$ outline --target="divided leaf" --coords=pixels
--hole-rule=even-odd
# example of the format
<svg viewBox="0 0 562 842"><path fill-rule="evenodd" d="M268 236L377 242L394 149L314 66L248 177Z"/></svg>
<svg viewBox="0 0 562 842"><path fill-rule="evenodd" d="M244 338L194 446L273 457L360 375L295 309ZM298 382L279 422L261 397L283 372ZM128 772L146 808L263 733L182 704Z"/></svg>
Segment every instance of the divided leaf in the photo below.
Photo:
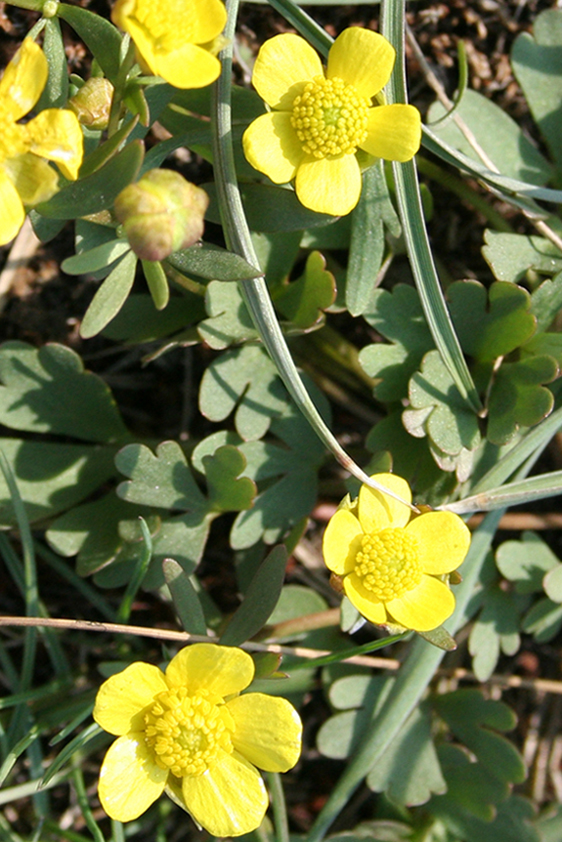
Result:
<svg viewBox="0 0 562 842"><path fill-rule="evenodd" d="M522 288L508 282L494 282L487 292L483 285L476 281L455 281L447 290L451 316L463 350L468 354L481 361L490 361L508 354L528 340L535 333L536 324L534 316L530 312L531 296Z"/></svg>
<svg viewBox="0 0 562 842"><path fill-rule="evenodd" d="M452 457L462 457L464 451L473 452L480 442L480 435L477 417L467 406L457 389L437 350L426 353L422 361L421 371L416 372L410 380L409 393L411 409L403 412L403 423L410 434L420 438L427 435L438 450Z"/></svg>
<svg viewBox="0 0 562 842"><path fill-rule="evenodd" d="M197 329L202 340L215 350L221 350L235 343L239 343L251 339L257 339L258 335L244 301L237 282L212 281L207 285L205 300L208 317L198 324Z"/></svg>
<svg viewBox="0 0 562 842"><path fill-rule="evenodd" d="M505 786L505 798L509 792L508 785L522 782L526 775L525 765L522 758L512 743L496 732L509 731L515 727L516 717L512 710L501 702L484 698L478 689L463 689L434 698L434 709L447 724L453 733L476 757L479 763L495 778Z"/></svg>
<svg viewBox="0 0 562 842"><path fill-rule="evenodd" d="M422 704L412 712L395 739L367 776L367 785L373 791L386 793L390 799L400 805L411 806L425 804L433 794L441 794L447 790L447 784L443 775L431 732L431 711L427 705Z"/></svg>
<svg viewBox="0 0 562 842"><path fill-rule="evenodd" d="M7 427L31 432L63 435L88 441L106 443L123 440L128 434L109 388L97 375L84 370L81 358L69 348L52 342L38 349L22 342L10 341L0 347L0 422Z"/></svg>
<svg viewBox="0 0 562 842"><path fill-rule="evenodd" d="M326 270L326 260L319 251L313 251L308 257L303 275L298 279L282 287L281 292L275 296L275 304L279 312L299 328L306 329L320 322L323 317L323 311L332 305L335 299L336 293L335 279L332 273Z"/></svg>
<svg viewBox="0 0 562 842"><path fill-rule="evenodd" d="M363 315L368 323L393 344L376 343L363 348L359 355L359 360L367 375L381 380L374 389L375 396L384 401L400 400L407 394L408 380L420 365L424 354L434 345L421 305L418 294L414 287L398 283L391 292L383 289L376 289L372 294L369 308Z"/></svg>
<svg viewBox="0 0 562 842"><path fill-rule="evenodd" d="M473 657L472 668L479 681L486 682L494 671L501 652L512 657L519 649L520 645L519 625L524 603L516 594L506 592L496 585L487 587L482 593L483 607L472 628L469 639L469 652Z"/></svg>
<svg viewBox="0 0 562 842"><path fill-rule="evenodd" d="M287 404L288 398L279 378L275 366L263 348L258 345L246 345L223 354L211 363L204 373L200 387L199 404L201 413L212 421L216 422L225 420L237 406L234 421L237 432L245 440L258 439L266 433L274 416L281 414Z"/></svg>
<svg viewBox="0 0 562 842"><path fill-rule="evenodd" d="M554 403L553 393L543 385L555 379L558 374L558 364L552 356L541 355L526 357L515 363L504 363L495 375L488 404L489 417L488 421L487 438L494 444L502 445L509 441L517 432L521 426L526 427L534 426L551 413Z"/></svg>
<svg viewBox="0 0 562 842"><path fill-rule="evenodd" d="M535 235L530 236L494 231L487 229L484 233L485 244L481 251L497 280L515 283L525 278L529 269L544 275L562 271L562 255L559 250L554 244L542 237Z"/></svg>

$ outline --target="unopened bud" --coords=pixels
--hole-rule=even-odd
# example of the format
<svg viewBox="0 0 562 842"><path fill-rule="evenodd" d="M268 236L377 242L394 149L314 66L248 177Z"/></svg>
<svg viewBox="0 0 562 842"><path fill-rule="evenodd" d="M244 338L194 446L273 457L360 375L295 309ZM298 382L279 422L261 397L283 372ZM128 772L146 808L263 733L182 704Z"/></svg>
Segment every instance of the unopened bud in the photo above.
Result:
<svg viewBox="0 0 562 842"><path fill-rule="evenodd" d="M81 124L91 129L102 130L108 126L114 88L112 84L106 79L102 77L90 77L68 102L68 106L76 115Z"/></svg>
<svg viewBox="0 0 562 842"><path fill-rule="evenodd" d="M132 249L142 260L161 261L173 252L193 245L202 237L204 226L204 215L209 202L207 194L174 171L163 169L153 169L144 174L139 181L124 188L115 200L115 213L118 220L123 226Z"/></svg>

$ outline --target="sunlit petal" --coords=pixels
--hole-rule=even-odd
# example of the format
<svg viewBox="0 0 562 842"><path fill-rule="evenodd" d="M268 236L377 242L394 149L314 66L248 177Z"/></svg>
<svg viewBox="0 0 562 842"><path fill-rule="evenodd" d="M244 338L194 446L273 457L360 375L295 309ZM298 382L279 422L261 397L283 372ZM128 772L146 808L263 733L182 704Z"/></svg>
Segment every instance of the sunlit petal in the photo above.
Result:
<svg viewBox="0 0 562 842"><path fill-rule="evenodd" d="M262 779L256 768L235 753L231 755L223 752L218 761L208 772L200 776L184 777L182 791L186 806L193 818L211 834L217 837L236 836L248 833L260 826L268 805L267 793Z"/></svg>
<svg viewBox="0 0 562 842"><path fill-rule="evenodd" d="M253 69L252 82L258 93L271 107L282 110L290 110L296 96L301 93L305 83L309 82L316 76L323 75L323 68L319 57L315 50L301 37L290 33L283 33L265 41L260 49Z"/></svg>
<svg viewBox="0 0 562 842"><path fill-rule="evenodd" d="M360 579L356 574L352 573L344 578L344 589L347 596L351 602L366 619L376 624L385 624L387 621L387 614L384 603L375 598L373 594L364 587Z"/></svg>
<svg viewBox="0 0 562 842"><path fill-rule="evenodd" d="M2 209L0 215L0 246L4 245L11 241L18 233L25 219L25 213L22 201L15 187L3 168L0 167L0 208Z"/></svg>
<svg viewBox="0 0 562 842"><path fill-rule="evenodd" d="M152 759L152 754L147 747L142 733L131 733L116 740L109 749L105 757L100 773L98 792L102 806L107 814L115 820L124 822L133 820L145 812L164 790L169 771L160 769Z"/></svg>
<svg viewBox="0 0 562 842"><path fill-rule="evenodd" d="M410 160L418 151L421 143L421 117L418 109L411 105L399 104L372 107L368 113L367 138L360 144L361 148L370 154L387 160L403 162Z"/></svg>
<svg viewBox="0 0 562 842"><path fill-rule="evenodd" d="M131 731L138 731L144 728L143 713L146 707L153 703L154 697L168 688L164 675L160 669L153 665L141 662L135 662L122 671L112 676L101 685L97 695L93 715L96 722L105 730L114 735L123 735Z"/></svg>
<svg viewBox="0 0 562 842"><path fill-rule="evenodd" d="M363 484L360 489L358 501L358 517L364 532L372 532L389 527L404 527L410 519L411 511L408 506L393 498ZM372 476L373 479L396 494L407 503L411 503L411 492L407 482L402 478L394 474L383 473Z"/></svg>
<svg viewBox="0 0 562 842"><path fill-rule="evenodd" d="M30 38L26 38L21 47L8 64L0 81L0 115L3 121L17 121L27 114L36 104L47 81L48 75L48 66L46 58L40 47Z"/></svg>
<svg viewBox="0 0 562 842"><path fill-rule="evenodd" d="M395 50L387 39L372 30L356 27L349 27L339 35L330 49L328 59L327 74L328 78L338 77L353 85L361 96L370 99L384 87L390 78L395 59Z"/></svg>
<svg viewBox="0 0 562 842"><path fill-rule="evenodd" d="M408 533L416 536L418 540L418 556L425 574L445 574L457 569L463 561L468 551L471 538L469 530L459 516L450 512L429 512L411 520L407 527Z"/></svg>
<svg viewBox="0 0 562 842"><path fill-rule="evenodd" d="M323 537L323 554L325 563L329 570L339 575L350 573L355 567L356 554L360 548L361 540L364 533L358 520L353 513L345 509L340 509L330 518Z"/></svg>
<svg viewBox="0 0 562 842"><path fill-rule="evenodd" d="M235 731L232 738L235 749L252 764L265 771L285 772L295 765L300 755L302 735L302 725L299 715L291 704L285 699L266 695L261 693L248 693L230 700L227 705L235 724Z"/></svg>
<svg viewBox="0 0 562 842"><path fill-rule="evenodd" d="M72 180L77 178L83 155L83 134L76 115L72 111L65 109L48 109L41 112L25 126L29 143L29 151L40 157L56 162L65 177Z"/></svg>
<svg viewBox="0 0 562 842"><path fill-rule="evenodd" d="M183 648L172 660L166 670L166 681L170 687L186 687L189 693L195 693L201 689L223 697L240 692L250 684L254 675L254 664L250 655L238 648L203 643Z"/></svg>
<svg viewBox="0 0 562 842"><path fill-rule="evenodd" d="M185 43L181 48L171 53L161 54L156 53L150 57L149 64L153 72L177 88L186 89L205 87L215 81L219 76L221 67L219 59L206 50L193 44Z"/></svg>
<svg viewBox="0 0 562 842"><path fill-rule="evenodd" d="M297 195L301 203L306 207L319 213L324 213L336 216L342 216L348 214L356 205L360 197L362 181L360 168L356 157L352 153L334 158L324 158L318 159L306 157L297 170L295 185Z"/></svg>
<svg viewBox="0 0 562 842"><path fill-rule="evenodd" d="M420 584L399 598L388 601L385 605L391 617L404 627L418 631L428 631L438 627L453 613L455 606L455 598L447 585L432 576L423 575Z"/></svg>
<svg viewBox="0 0 562 842"><path fill-rule="evenodd" d="M32 207L40 202L47 201L57 191L59 178L54 168L46 161L29 153L11 158L4 162L4 168L25 206Z"/></svg>
<svg viewBox="0 0 562 842"><path fill-rule="evenodd" d="M244 133L243 138L243 146L245 155L250 164L260 172L264 173L274 182L278 184L287 183L293 179L298 167L304 156L300 143L290 123L290 115L285 112L270 112L259 117L251 123Z"/></svg>

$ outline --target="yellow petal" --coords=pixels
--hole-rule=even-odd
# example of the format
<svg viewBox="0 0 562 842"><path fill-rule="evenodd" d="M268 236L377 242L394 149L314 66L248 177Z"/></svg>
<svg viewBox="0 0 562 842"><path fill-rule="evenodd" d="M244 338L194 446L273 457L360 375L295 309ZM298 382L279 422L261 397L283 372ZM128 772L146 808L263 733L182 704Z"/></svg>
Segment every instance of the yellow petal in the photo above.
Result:
<svg viewBox="0 0 562 842"><path fill-rule="evenodd" d="M358 501L358 517L364 532L373 532L389 527L404 527L409 521L411 514L409 507L390 497L364 484L360 489ZM411 491L406 481L397 475L386 473L382 473L372 476L378 483L392 491L409 504L411 501Z"/></svg>
<svg viewBox="0 0 562 842"><path fill-rule="evenodd" d="M290 123L290 114L286 112L269 112L259 117L251 123L244 133L242 141L245 155L250 164L260 172L264 173L274 182L278 184L287 183L294 178L297 168L304 157L301 145Z"/></svg>
<svg viewBox="0 0 562 842"><path fill-rule="evenodd" d="M4 245L11 241L18 233L25 219L25 213L23 205L19 195L16 189L2 167L0 167L0 205L1 209L0 218L0 246Z"/></svg>
<svg viewBox="0 0 562 842"><path fill-rule="evenodd" d="M158 49L162 52L170 52L183 43L202 44L211 41L223 31L226 21L226 10L220 0L157 0L117 0L113 7L111 15L113 21L122 29L130 34L138 48L142 51L148 41L152 44L151 51Z"/></svg>
<svg viewBox="0 0 562 842"><path fill-rule="evenodd" d="M147 747L142 733L131 733L116 740L110 747L101 766L98 788L99 797L103 808L110 817L121 822L131 821L145 812L164 790L169 771L160 769L152 759L152 753Z"/></svg>
<svg viewBox="0 0 562 842"><path fill-rule="evenodd" d="M252 82L258 93L271 107L287 111L291 109L295 97L301 93L305 83L311 81L315 76L324 75L320 58L314 49L301 37L290 33L283 33L265 41L260 49L253 69Z"/></svg>
<svg viewBox="0 0 562 842"><path fill-rule="evenodd" d="M230 700L226 705L234 720L236 730L232 738L235 749L252 764L263 770L274 772L285 772L296 764L300 755L302 738L302 722L296 710L286 699L270 696L260 693L248 693Z"/></svg>
<svg viewBox="0 0 562 842"><path fill-rule="evenodd" d="M55 170L47 161L32 154L28 153L11 158L4 162L4 168L15 187L24 205L32 207L37 204L50 198L57 192L59 179Z"/></svg>
<svg viewBox="0 0 562 842"><path fill-rule="evenodd" d="M317 212L340 216L348 214L356 205L360 197L362 182L360 167L354 154L348 154L332 158L317 159L308 157L298 167L295 183L295 187L298 198L304 206Z"/></svg>
<svg viewBox="0 0 562 842"><path fill-rule="evenodd" d="M159 76L175 87L183 89L192 89L204 87L215 81L219 76L221 67L220 62L217 58L205 49L190 43L186 43L179 49L166 54L155 53L150 56L144 55L153 73Z"/></svg>
<svg viewBox="0 0 562 842"><path fill-rule="evenodd" d="M445 574L457 569L463 561L468 551L471 539L470 531L458 515L450 512L429 512L413 519L407 526L408 533L417 536L419 547L419 558L424 572L430 574Z"/></svg>
<svg viewBox="0 0 562 842"><path fill-rule="evenodd" d="M254 675L254 664L251 656L239 648L203 643L184 647L171 661L166 670L166 680L171 688L180 686L188 688L189 693L194 693L203 688L210 693L223 697L240 692L250 684Z"/></svg>
<svg viewBox="0 0 562 842"><path fill-rule="evenodd" d="M361 540L364 533L358 520L350 511L340 508L329 521L323 536L323 553L326 566L333 572L339 575L350 573L355 567L356 554L360 548Z"/></svg>
<svg viewBox="0 0 562 842"><path fill-rule="evenodd" d="M387 613L384 604L375 598L373 594L364 587L359 577L353 573L345 577L344 582L344 589L347 596L351 602L364 617L373 623L381 625L387 623Z"/></svg>
<svg viewBox="0 0 562 842"><path fill-rule="evenodd" d="M237 836L250 832L260 826L268 805L267 793L259 772L239 755L222 752L216 764L203 775L195 777L184 777L182 791L186 806L195 821L215 837Z"/></svg>
<svg viewBox="0 0 562 842"><path fill-rule="evenodd" d="M152 703L156 695L169 689L161 670L155 666L141 662L135 662L122 671L112 676L101 685L97 695L93 715L96 722L105 730L112 734L120 736L132 731L139 731L144 729L143 713L146 707Z"/></svg>
<svg viewBox="0 0 562 842"><path fill-rule="evenodd" d="M386 160L404 162L409 160L418 152L421 141L421 117L418 109L413 106L404 104L394 104L372 107L368 113L367 138L359 145L362 149L375 156Z"/></svg>
<svg viewBox="0 0 562 842"><path fill-rule="evenodd" d="M83 158L83 134L76 115L72 111L65 109L48 109L41 112L25 126L26 132L29 142L29 151L38 156L56 162L65 177L72 180L76 179Z"/></svg>
<svg viewBox="0 0 562 842"><path fill-rule="evenodd" d="M389 80L395 61L395 50L387 39L375 32L358 27L351 27L344 30L335 41L329 51L327 73L328 78L339 77L347 83L352 84L360 95L370 100L375 94L379 93Z"/></svg>
<svg viewBox="0 0 562 842"><path fill-rule="evenodd" d="M48 66L46 58L41 49L31 38L26 38L21 47L8 64L0 81L0 114L4 122L15 122L27 114L36 104L46 84L48 76Z"/></svg>
<svg viewBox="0 0 562 842"><path fill-rule="evenodd" d="M453 613L455 606L455 598L447 585L432 576L423 575L420 584L400 597L387 602L386 607L391 617L406 628L418 631L427 631L437 628Z"/></svg>

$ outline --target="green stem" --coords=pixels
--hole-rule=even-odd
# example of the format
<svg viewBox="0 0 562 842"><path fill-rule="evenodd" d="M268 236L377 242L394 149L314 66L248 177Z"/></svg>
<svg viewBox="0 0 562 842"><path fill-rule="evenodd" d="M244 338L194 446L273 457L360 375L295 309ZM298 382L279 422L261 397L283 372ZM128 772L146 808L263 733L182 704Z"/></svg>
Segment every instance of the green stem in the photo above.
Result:
<svg viewBox="0 0 562 842"><path fill-rule="evenodd" d="M108 137L111 137L118 130L123 96L129 73L135 62L135 46L129 35L125 35L123 39L122 48L122 60L119 69L114 89L108 125Z"/></svg>
<svg viewBox="0 0 562 842"><path fill-rule="evenodd" d="M261 271L251 238L237 182L232 141L231 98L232 54L239 0L227 0L226 5L228 17L224 34L229 43L220 53L222 69L220 77L213 88L212 98L213 122L213 156L215 168L217 195L226 243L229 249L242 257L252 266ZM239 282L243 299L264 345L277 368L280 377L290 395L320 439L346 471L362 482L391 496L396 496L366 475L341 446L327 426L304 386L286 343L277 318L266 283L263 276Z"/></svg>
<svg viewBox="0 0 562 842"><path fill-rule="evenodd" d="M327 56L333 40L325 30L311 17L292 0L268 0L269 4L277 11L316 49L325 57Z"/></svg>
<svg viewBox="0 0 562 842"><path fill-rule="evenodd" d="M289 828L283 787L280 775L277 773L266 773L267 780L270 788L272 801L276 842L289 842Z"/></svg>
<svg viewBox="0 0 562 842"><path fill-rule="evenodd" d="M472 208L479 212L495 230L514 234L514 229L495 208L464 181L428 159L418 155L416 159L417 169L424 175L444 187L462 200L470 204Z"/></svg>
<svg viewBox="0 0 562 842"><path fill-rule="evenodd" d="M426 319L437 348L460 394L476 414L482 411L482 405L449 315L436 270L425 224L415 162L411 160L404 163L393 162L393 171L396 188L396 196L410 263ZM382 0L382 32L396 50L396 60L393 72L386 90L389 103L407 103L404 58L404 0Z"/></svg>

